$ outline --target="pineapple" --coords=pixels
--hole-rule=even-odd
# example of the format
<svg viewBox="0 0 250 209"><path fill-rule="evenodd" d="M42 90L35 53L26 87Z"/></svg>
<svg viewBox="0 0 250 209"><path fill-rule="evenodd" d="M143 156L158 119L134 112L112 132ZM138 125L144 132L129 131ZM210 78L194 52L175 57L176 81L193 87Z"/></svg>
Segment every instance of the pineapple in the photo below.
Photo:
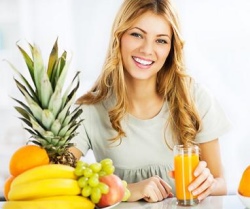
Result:
<svg viewBox="0 0 250 209"><path fill-rule="evenodd" d="M79 86L79 72L77 72L71 83L63 94L62 90L66 76L69 64L67 60L67 53L65 50L60 57L58 54L58 40L56 40L50 54L47 68L44 66L41 53L36 45L29 45L32 56L32 59L25 50L18 45L17 45L25 61L31 77L33 84L30 85L27 79L12 65L11 65L22 81L22 83L15 79L14 78L16 85L26 100L26 104L18 99L12 98L20 105L15 107L21 116L20 119L26 124L25 129L32 135L29 141L43 148L47 151L51 163L58 164L65 164L74 167L76 166L76 159L72 153L68 149L72 146L71 139L77 134L76 130L80 123L79 117L82 112L78 105L71 111L75 98L76 92Z"/></svg>

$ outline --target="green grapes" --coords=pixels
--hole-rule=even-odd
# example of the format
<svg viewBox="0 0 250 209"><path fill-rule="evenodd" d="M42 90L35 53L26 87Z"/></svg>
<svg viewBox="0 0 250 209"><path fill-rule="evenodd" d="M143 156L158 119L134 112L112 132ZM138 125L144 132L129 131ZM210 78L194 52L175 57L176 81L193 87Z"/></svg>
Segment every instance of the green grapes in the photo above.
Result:
<svg viewBox="0 0 250 209"><path fill-rule="evenodd" d="M83 176L87 177L88 178L92 176L93 172L94 171L90 168L88 167L84 169L83 172Z"/></svg>
<svg viewBox="0 0 250 209"><path fill-rule="evenodd" d="M113 174L115 169L116 168L112 165L105 165L102 169L106 174L107 175Z"/></svg>
<svg viewBox="0 0 250 209"><path fill-rule="evenodd" d="M130 196L131 196L131 191L130 193L129 189L125 188L125 193L123 197L122 201L127 201Z"/></svg>
<svg viewBox="0 0 250 209"><path fill-rule="evenodd" d="M92 190L90 197L91 201L96 204L100 201L102 195L101 191L98 187L94 187Z"/></svg>
<svg viewBox="0 0 250 209"><path fill-rule="evenodd" d="M108 174L104 171L102 169L99 173L99 175L100 177L105 176Z"/></svg>
<svg viewBox="0 0 250 209"><path fill-rule="evenodd" d="M83 176L78 179L78 183L79 187L83 188L84 187L88 185L88 178L84 176Z"/></svg>
<svg viewBox="0 0 250 209"><path fill-rule="evenodd" d="M82 196L87 197L89 197L91 194L92 190L91 186L88 185L82 188L82 193L81 191Z"/></svg>
<svg viewBox="0 0 250 209"><path fill-rule="evenodd" d="M101 159L100 163L103 167L107 165L110 166L108 165L113 165L113 161L111 159L107 158L102 160Z"/></svg>
<svg viewBox="0 0 250 209"><path fill-rule="evenodd" d="M93 203L97 204L100 200L103 194L107 194L109 191L109 186L104 183L99 181L99 178L106 175L110 175L114 173L115 169L112 159L107 158L97 162L89 164L83 161L78 161L74 172L77 177L79 187L81 188L81 195L90 199Z"/></svg>
<svg viewBox="0 0 250 209"><path fill-rule="evenodd" d="M88 163L87 163L83 161L79 161L81 160L77 161L77 163L76 167L88 167Z"/></svg>
<svg viewBox="0 0 250 209"><path fill-rule="evenodd" d="M129 189L127 187L128 184L127 183L125 180L122 180L123 188L124 186L125 191L122 201L127 201L131 195L131 193Z"/></svg>
<svg viewBox="0 0 250 209"><path fill-rule="evenodd" d="M80 167L76 167L74 171L74 172L77 177L81 177L82 175L82 168Z"/></svg>
<svg viewBox="0 0 250 209"><path fill-rule="evenodd" d="M122 180L122 182L125 189L127 186L127 182L124 180Z"/></svg>
<svg viewBox="0 0 250 209"><path fill-rule="evenodd" d="M104 183L99 181L99 178L106 175L110 175L114 173L115 169L112 159L107 158L97 162L89 164L83 161L78 161L74 172L77 177L79 187L81 188L81 195L88 198L95 204L99 203L100 200L103 194L108 194L109 190L109 186ZM122 181L125 191L122 201L127 201L131 194L127 187L127 182L123 180Z"/></svg>
<svg viewBox="0 0 250 209"><path fill-rule="evenodd" d="M92 171L96 173L100 172L101 168L102 170L102 165L99 163L94 163L89 166L92 170Z"/></svg>
<svg viewBox="0 0 250 209"><path fill-rule="evenodd" d="M101 191L102 194L107 194L109 192L109 188L105 183L101 182L98 184L98 187Z"/></svg>
<svg viewBox="0 0 250 209"><path fill-rule="evenodd" d="M97 174L98 175L93 174L88 180L88 184L92 187L94 187L98 186L100 182L99 181L99 175Z"/></svg>

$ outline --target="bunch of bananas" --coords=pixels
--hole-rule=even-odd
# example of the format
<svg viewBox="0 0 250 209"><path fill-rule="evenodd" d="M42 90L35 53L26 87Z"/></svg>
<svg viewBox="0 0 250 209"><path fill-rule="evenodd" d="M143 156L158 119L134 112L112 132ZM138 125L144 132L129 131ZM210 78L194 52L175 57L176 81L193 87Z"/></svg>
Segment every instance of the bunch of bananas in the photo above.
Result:
<svg viewBox="0 0 250 209"><path fill-rule="evenodd" d="M74 168L70 166L59 164L49 164L47 165L37 166L22 173L16 177L11 184L11 187L8 196L9 202L8 200L4 206L4 209L13 208L26 208L24 209L33 208L36 206L43 205L45 209L50 208L71 208L75 209L80 208L93 209L95 205L87 198L81 196L81 189L78 184L77 179Z"/></svg>

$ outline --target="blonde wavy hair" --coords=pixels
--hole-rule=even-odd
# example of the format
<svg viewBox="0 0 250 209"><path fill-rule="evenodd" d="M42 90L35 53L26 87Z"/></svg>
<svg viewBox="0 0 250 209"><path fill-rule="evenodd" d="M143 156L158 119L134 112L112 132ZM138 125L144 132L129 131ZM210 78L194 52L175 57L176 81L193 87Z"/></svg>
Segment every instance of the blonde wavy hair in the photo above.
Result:
<svg viewBox="0 0 250 209"><path fill-rule="evenodd" d="M170 111L170 116L167 122L171 127L174 143L183 144L194 141L194 139L200 127L200 119L194 104L194 102L190 92L192 80L185 72L183 53L183 47L184 43L181 37L179 27L178 17L174 8L169 0L125 0L117 14L112 30L112 34L105 63L104 64L101 74L89 92L80 97L77 101L78 104L94 104L109 98L114 95L116 99L116 103L113 108L109 110L109 115L112 126L117 132L117 136L110 140L113 142L125 137L126 135L120 123L127 112L128 106L128 101L126 91L126 84L124 78L124 70L121 55L121 49L120 42L123 35L133 24L137 19L139 17L146 12L150 11L158 15L165 17L169 22L172 28L173 33L172 40L172 46L169 55L162 68L158 73L157 78L157 90L159 95L167 101Z"/></svg>

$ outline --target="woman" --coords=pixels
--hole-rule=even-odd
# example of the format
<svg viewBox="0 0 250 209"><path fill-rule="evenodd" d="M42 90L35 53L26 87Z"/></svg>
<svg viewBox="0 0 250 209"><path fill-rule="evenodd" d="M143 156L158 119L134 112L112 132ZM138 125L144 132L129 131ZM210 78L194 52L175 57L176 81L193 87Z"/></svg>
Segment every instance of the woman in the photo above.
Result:
<svg viewBox="0 0 250 209"><path fill-rule="evenodd" d="M177 15L169 0L125 0L118 13L113 26L112 36L106 60L102 72L91 91L79 98L77 103L82 105L83 111L83 125L78 129L79 134L74 139L76 147L71 149L72 153L78 158L86 154L88 150L92 149L97 161L107 158L111 158L115 166L115 173L129 183L128 187L131 192L130 202L143 199L149 202L155 202L171 196L175 192L173 180L173 144L198 143L200 148L200 162L194 173L196 180L189 186L189 190L201 200L210 195L221 195L226 194L226 183L223 175L218 138L228 129L229 123L226 117L213 97L205 88L195 82L186 74L183 59L183 41L180 34Z"/></svg>

